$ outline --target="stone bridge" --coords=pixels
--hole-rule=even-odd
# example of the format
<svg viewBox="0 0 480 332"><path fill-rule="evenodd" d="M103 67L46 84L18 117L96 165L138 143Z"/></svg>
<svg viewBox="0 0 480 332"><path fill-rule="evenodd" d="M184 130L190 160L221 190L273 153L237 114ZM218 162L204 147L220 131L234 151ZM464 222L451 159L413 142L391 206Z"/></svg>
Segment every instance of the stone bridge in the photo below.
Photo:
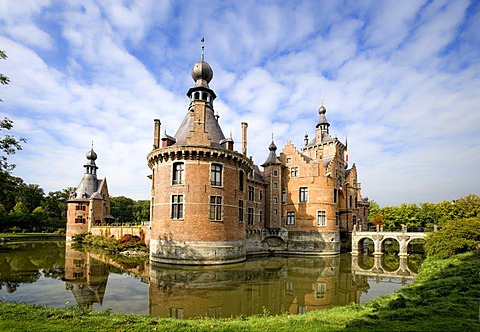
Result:
<svg viewBox="0 0 480 332"><path fill-rule="evenodd" d="M408 256L408 244L413 240L426 238L426 232L407 232L407 228L403 226L402 231L394 232L383 231L381 227L377 226L376 231L361 231L356 228L355 227L352 233L352 254L359 254L363 252L363 247L361 244L365 239L369 239L373 241L374 245L374 255L378 256L382 255L384 241L388 239L396 240L399 244L399 256Z"/></svg>

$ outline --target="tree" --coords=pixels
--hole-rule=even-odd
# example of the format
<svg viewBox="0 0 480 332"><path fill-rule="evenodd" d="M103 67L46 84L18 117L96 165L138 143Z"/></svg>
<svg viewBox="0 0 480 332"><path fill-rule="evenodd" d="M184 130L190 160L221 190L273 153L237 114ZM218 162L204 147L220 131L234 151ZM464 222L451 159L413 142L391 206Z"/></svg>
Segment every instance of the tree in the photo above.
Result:
<svg viewBox="0 0 480 332"><path fill-rule="evenodd" d="M132 222L135 220L134 215L134 200L130 198L123 196L118 196L112 197L110 199L111 210L111 214L115 217L117 222L121 223Z"/></svg>
<svg viewBox="0 0 480 332"><path fill-rule="evenodd" d="M138 222L143 221L149 221L150 219L150 201L148 200L139 200L134 202L134 212L133 212L135 220Z"/></svg>
<svg viewBox="0 0 480 332"><path fill-rule="evenodd" d="M5 85L9 83L10 81L10 79L2 74L1 72L0 74L0 84ZM0 59L6 60L7 56L5 52L2 50L0 50ZM1 98L0 101L2 101Z"/></svg>
<svg viewBox="0 0 480 332"><path fill-rule="evenodd" d="M18 188L19 194L17 201L23 202L27 208L30 213L37 207L41 206L45 196L44 190L40 186L36 184L24 184Z"/></svg>
<svg viewBox="0 0 480 332"><path fill-rule="evenodd" d="M383 218L381 214L379 213L377 213L374 217L372 221L372 224L376 226L380 226L384 224L385 223Z"/></svg>
<svg viewBox="0 0 480 332"><path fill-rule="evenodd" d="M0 149L2 154L0 157L0 172L5 172L9 173L14 169L16 165L12 164L8 164L7 155L13 155L17 151L22 149L21 142L26 142L26 138L22 138L16 139L13 135L5 134L2 138L0 135ZM0 122L0 132L3 130L8 130L12 129L13 125L13 121L5 117Z"/></svg>
<svg viewBox="0 0 480 332"><path fill-rule="evenodd" d="M468 219L461 219L446 221L442 228L439 231L428 234L426 241L425 248L427 256L436 256L442 258L447 258L454 255L465 252L480 249L480 218L470 218Z"/></svg>

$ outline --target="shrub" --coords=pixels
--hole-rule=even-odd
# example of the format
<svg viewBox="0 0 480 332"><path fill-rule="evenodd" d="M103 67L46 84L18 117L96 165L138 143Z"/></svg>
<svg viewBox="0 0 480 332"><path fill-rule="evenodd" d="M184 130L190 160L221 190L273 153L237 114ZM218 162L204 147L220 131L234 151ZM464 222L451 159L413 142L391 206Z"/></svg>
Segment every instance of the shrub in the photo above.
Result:
<svg viewBox="0 0 480 332"><path fill-rule="evenodd" d="M473 218L453 220L445 222L439 231L429 234L426 241L425 248L427 256L435 256L441 258L447 258L457 254L478 249L480 249L480 219L478 218Z"/></svg>

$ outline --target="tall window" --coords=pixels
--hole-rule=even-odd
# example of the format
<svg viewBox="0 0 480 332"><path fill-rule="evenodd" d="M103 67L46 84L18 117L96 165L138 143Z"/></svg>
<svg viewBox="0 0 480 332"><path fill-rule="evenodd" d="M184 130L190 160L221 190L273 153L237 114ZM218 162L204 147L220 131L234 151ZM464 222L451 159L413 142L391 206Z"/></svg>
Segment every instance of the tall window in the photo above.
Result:
<svg viewBox="0 0 480 332"><path fill-rule="evenodd" d="M278 187L278 183L276 182L274 182L273 187L275 189L279 188Z"/></svg>
<svg viewBox="0 0 480 332"><path fill-rule="evenodd" d="M183 205L184 207L183 200L183 195L172 195L171 204L171 219L183 219Z"/></svg>
<svg viewBox="0 0 480 332"><path fill-rule="evenodd" d="M299 202L307 202L308 200L308 187L300 187L299 190Z"/></svg>
<svg viewBox="0 0 480 332"><path fill-rule="evenodd" d="M263 211L261 210L259 210L259 223L262 223L263 221Z"/></svg>
<svg viewBox="0 0 480 332"><path fill-rule="evenodd" d="M173 184L183 184L184 182L184 163L180 162L177 162L173 164Z"/></svg>
<svg viewBox="0 0 480 332"><path fill-rule="evenodd" d="M239 200L238 205L238 220L239 222L243 222L244 220L244 202L243 200Z"/></svg>
<svg viewBox="0 0 480 332"><path fill-rule="evenodd" d="M222 165L220 164L211 164L211 185L216 186L222 186Z"/></svg>
<svg viewBox="0 0 480 332"><path fill-rule="evenodd" d="M278 198L277 197L273 197L273 202L274 204L278 204Z"/></svg>
<svg viewBox="0 0 480 332"><path fill-rule="evenodd" d="M333 199L334 203L337 203L338 197L338 191L335 187L334 189L333 194Z"/></svg>
<svg viewBox="0 0 480 332"><path fill-rule="evenodd" d="M295 212L293 211L288 211L286 217L286 225L295 225Z"/></svg>
<svg viewBox="0 0 480 332"><path fill-rule="evenodd" d="M355 226L357 223L357 217L354 215L352 219L353 219L353 225Z"/></svg>
<svg viewBox="0 0 480 332"><path fill-rule="evenodd" d="M252 186L248 186L248 200L250 201L254 201L254 187Z"/></svg>
<svg viewBox="0 0 480 332"><path fill-rule="evenodd" d="M244 173L241 169L239 172L239 191L244 191Z"/></svg>
<svg viewBox="0 0 480 332"><path fill-rule="evenodd" d="M247 224L252 225L254 224L254 209L252 208L248 208L247 213Z"/></svg>
<svg viewBox="0 0 480 332"><path fill-rule="evenodd" d="M317 226L326 226L326 212L324 211L317 211Z"/></svg>
<svg viewBox="0 0 480 332"><path fill-rule="evenodd" d="M259 190L259 200L263 200L263 190Z"/></svg>
<svg viewBox="0 0 480 332"><path fill-rule="evenodd" d="M358 208L358 197L355 197L355 208Z"/></svg>
<svg viewBox="0 0 480 332"><path fill-rule="evenodd" d="M339 219L340 221L339 216L339 212L336 212L335 219L335 224L338 228L339 224Z"/></svg>
<svg viewBox="0 0 480 332"><path fill-rule="evenodd" d="M290 168L290 177L298 177L299 169L297 166L294 166Z"/></svg>
<svg viewBox="0 0 480 332"><path fill-rule="evenodd" d="M316 299L321 299L325 298L326 288L326 283L318 283L316 284L315 295Z"/></svg>
<svg viewBox="0 0 480 332"><path fill-rule="evenodd" d="M220 196L210 196L210 220L213 221L221 221L222 219L222 197Z"/></svg>
<svg viewBox="0 0 480 332"><path fill-rule="evenodd" d="M286 203L287 198L286 189L287 188L282 188L282 203Z"/></svg>

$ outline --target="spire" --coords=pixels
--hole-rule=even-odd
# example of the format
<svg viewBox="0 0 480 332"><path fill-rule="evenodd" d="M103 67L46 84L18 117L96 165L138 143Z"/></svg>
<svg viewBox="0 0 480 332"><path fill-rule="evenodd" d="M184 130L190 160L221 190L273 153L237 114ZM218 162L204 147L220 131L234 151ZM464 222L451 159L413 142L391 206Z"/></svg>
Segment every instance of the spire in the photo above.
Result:
<svg viewBox="0 0 480 332"><path fill-rule="evenodd" d="M204 61L204 54L205 42L204 44L205 40L202 36L201 42L202 44L201 48L202 50L201 57L201 61Z"/></svg>
<svg viewBox="0 0 480 332"><path fill-rule="evenodd" d="M319 127L321 131L326 133L329 134L329 128L330 124L328 122L326 118L326 109L323 104L323 96L322 99L322 104L318 110L319 116L319 121L317 125L316 126L317 130Z"/></svg>
<svg viewBox="0 0 480 332"><path fill-rule="evenodd" d="M272 135L272 141L268 148L270 152L267 158L267 160L261 165L264 167L271 165L277 165L281 164L281 162L278 158L276 154L277 147L276 146L273 140L273 133Z"/></svg>

